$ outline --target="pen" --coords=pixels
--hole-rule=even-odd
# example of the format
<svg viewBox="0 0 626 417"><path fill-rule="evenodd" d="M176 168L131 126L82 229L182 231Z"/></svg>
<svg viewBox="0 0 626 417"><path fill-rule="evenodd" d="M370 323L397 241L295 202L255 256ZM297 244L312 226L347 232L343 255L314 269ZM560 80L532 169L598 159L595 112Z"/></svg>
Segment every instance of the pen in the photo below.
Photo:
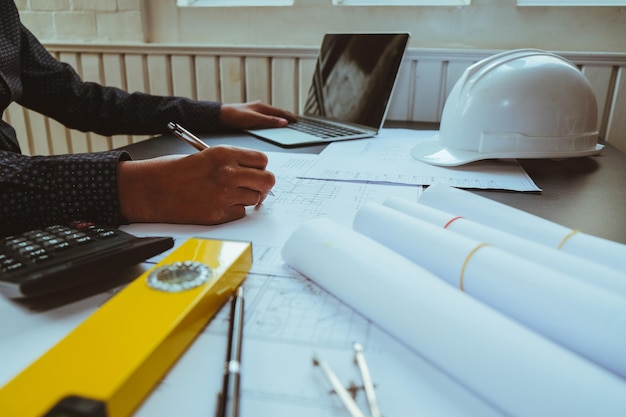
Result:
<svg viewBox="0 0 626 417"><path fill-rule="evenodd" d="M178 124L173 122L169 122L168 127L174 135L183 140L192 146L199 152L210 147L193 134Z"/></svg>
<svg viewBox="0 0 626 417"><path fill-rule="evenodd" d="M229 332L226 361L225 363L223 384L218 415L220 417L239 417L240 373L244 310L243 288L240 286L237 291L236 295L232 298L230 316Z"/></svg>

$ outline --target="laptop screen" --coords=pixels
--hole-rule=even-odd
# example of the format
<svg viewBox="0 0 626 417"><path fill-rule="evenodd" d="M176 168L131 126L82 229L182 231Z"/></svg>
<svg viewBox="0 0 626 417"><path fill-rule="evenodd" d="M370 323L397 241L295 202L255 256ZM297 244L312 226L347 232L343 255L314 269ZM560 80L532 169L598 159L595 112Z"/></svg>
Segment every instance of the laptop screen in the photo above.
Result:
<svg viewBox="0 0 626 417"><path fill-rule="evenodd" d="M366 126L377 129L382 125L388 104L409 37L409 33L375 33L343 34L326 34L323 40L312 81L303 112L308 116L320 116L340 121Z"/></svg>

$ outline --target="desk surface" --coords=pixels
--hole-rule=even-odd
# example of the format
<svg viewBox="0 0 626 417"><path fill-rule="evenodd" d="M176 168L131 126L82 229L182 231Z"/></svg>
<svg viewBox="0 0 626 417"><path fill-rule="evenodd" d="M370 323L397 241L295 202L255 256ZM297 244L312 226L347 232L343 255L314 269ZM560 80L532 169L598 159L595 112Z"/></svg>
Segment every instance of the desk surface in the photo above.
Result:
<svg viewBox="0 0 626 417"><path fill-rule="evenodd" d="M543 191L539 193L528 193L488 190L472 190L477 194L525 211L574 229L578 229L586 233L626 244L626 216L623 211L626 206L626 155L608 144L599 156L567 159L557 161L545 159L519 160L522 166L534 181ZM194 152L193 148L173 136L165 135L120 148L127 150L134 159L143 159L170 154L188 154ZM210 145L225 144L256 149L262 151L311 153L320 153L326 145L319 145L286 149L258 139L245 133L236 133L222 133L202 138ZM438 129L437 124L410 124L391 122L390 127L412 127L422 129Z"/></svg>

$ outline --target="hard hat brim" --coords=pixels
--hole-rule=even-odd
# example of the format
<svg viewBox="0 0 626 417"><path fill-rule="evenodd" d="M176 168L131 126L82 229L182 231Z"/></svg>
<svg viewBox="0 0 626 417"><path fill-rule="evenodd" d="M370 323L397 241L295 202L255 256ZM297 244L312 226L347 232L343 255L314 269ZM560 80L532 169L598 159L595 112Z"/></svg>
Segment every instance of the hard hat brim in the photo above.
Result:
<svg viewBox="0 0 626 417"><path fill-rule="evenodd" d="M431 139L427 140L416 145L411 151L411 156L418 161L438 166L458 166L481 160L492 159L556 159L580 157L591 156L599 154L605 146L601 144L596 144L593 148L582 150L576 150L541 152L527 152L523 153L517 152L485 153L462 150L441 145L437 134Z"/></svg>

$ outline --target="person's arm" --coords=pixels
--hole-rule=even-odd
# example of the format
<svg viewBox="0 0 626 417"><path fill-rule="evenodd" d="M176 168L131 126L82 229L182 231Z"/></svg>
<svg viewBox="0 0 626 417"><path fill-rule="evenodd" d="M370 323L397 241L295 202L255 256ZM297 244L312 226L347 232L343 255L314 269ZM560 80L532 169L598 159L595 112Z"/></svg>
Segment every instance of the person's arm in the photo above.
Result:
<svg viewBox="0 0 626 417"><path fill-rule="evenodd" d="M0 151L0 235L7 235L55 223L66 223L73 220L89 220L116 226L120 221L119 198L117 184L118 163L130 159L127 153L119 151L58 156L30 157L7 151Z"/></svg>
<svg viewBox="0 0 626 417"><path fill-rule="evenodd" d="M227 222L245 217L247 206L255 206L264 200L275 182L274 174L266 170L267 156L262 152L226 146L215 146L201 152L185 156L181 154L133 162L125 152L117 151L83 154L30 157L7 151L0 151L0 235L4 236L47 225L78 220L87 220L113 226L129 222L147 222L201 224L209 225Z"/></svg>
<svg viewBox="0 0 626 417"><path fill-rule="evenodd" d="M266 156L258 152L236 149L225 152L218 147L200 156L142 161L130 161L127 154L119 152L34 157L20 156L18 142L13 129L4 122L0 125L0 191L2 235L54 223L61 223L73 220L89 220L115 226L127 221L155 221L185 223L215 224L245 216L245 207L263 200L274 181L273 175L265 170ZM169 121L179 122L196 131L224 128L245 128L283 126L294 117L289 113L258 102L226 105L214 102L199 102L177 97L159 97L138 93L129 94L121 90L83 82L72 68L55 60L23 26L20 30L22 42L21 88L12 92L20 104L54 118L69 127L104 134L151 134L164 132ZM187 175L194 172L202 174L200 181L181 186ZM185 206L177 204L184 201L190 204ZM93 170L94 162L100 168Z"/></svg>
<svg viewBox="0 0 626 417"><path fill-rule="evenodd" d="M55 60L25 27L21 26L22 55L21 72L22 93L17 103L53 118L68 127L84 131L90 131L106 136L118 134L157 134L167 132L167 123L172 121L198 132L209 132L225 128L243 129L247 128L280 127L295 119L292 113L258 102L223 105L219 102L207 101L198 101L183 97L157 96L138 92L130 93L114 87L109 87L91 82L84 82L70 65Z"/></svg>

